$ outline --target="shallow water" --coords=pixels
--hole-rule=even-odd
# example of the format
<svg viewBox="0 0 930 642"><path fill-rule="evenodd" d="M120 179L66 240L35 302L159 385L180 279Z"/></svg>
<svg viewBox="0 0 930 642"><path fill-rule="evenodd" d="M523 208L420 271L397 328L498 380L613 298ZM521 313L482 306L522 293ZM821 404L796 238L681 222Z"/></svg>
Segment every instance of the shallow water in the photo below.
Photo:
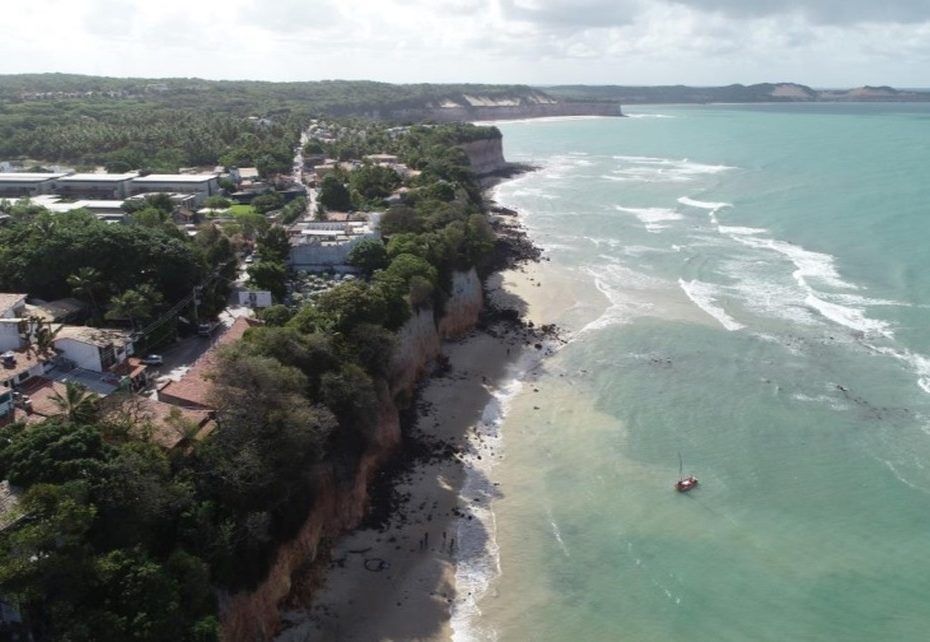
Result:
<svg viewBox="0 0 930 642"><path fill-rule="evenodd" d="M545 640L925 640L930 629L928 530L930 526L930 263L930 181L925 180L930 107L921 105L805 105L791 106L630 108L640 118L502 123L507 159L537 164L543 169L499 186L498 201L523 213L530 232L549 252L548 272L589 284L585 315L567 313L565 302L551 301L551 316L569 326L573 339L513 398L501 430L505 457L493 471L502 495L492 505L499 560L473 558L470 573L480 569L491 580L477 608L455 620L456 639ZM688 496L674 493L679 450L702 486Z"/></svg>

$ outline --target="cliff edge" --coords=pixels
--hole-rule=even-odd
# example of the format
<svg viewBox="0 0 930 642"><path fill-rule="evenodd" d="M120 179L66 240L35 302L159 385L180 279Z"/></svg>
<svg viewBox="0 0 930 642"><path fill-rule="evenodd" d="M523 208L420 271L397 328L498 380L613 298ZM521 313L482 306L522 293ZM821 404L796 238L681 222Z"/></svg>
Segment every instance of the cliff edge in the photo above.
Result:
<svg viewBox="0 0 930 642"><path fill-rule="evenodd" d="M315 473L319 490L314 506L296 537L281 546L266 577L254 590L225 597L222 601L221 639L232 642L266 640L274 635L280 623L280 606L291 593L294 582L318 557L325 539L332 539L360 525L368 509L370 482L381 467L401 445L400 410L395 399L409 396L430 362L439 355L443 340L460 337L475 328L484 305L484 292L476 270L454 273L452 291L443 315L437 315L432 308L420 308L398 332L398 340L393 359L390 390L382 391L378 425L372 444L362 455L353 471L340 470L334 465L321 466Z"/></svg>

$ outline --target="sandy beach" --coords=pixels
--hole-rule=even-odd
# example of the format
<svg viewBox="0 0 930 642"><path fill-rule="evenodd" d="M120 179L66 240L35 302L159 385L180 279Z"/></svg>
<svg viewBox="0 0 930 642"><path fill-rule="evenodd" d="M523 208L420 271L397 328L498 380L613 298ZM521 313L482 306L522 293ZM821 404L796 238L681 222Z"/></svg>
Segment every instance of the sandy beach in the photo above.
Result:
<svg viewBox="0 0 930 642"><path fill-rule="evenodd" d="M497 457L492 445L481 447L482 416L500 386L513 377L520 357L538 352L533 341L503 324L493 324L489 331L477 330L461 341L445 343L443 353L449 358L449 372L426 380L420 391L414 437L442 444L448 456L430 457L402 476L395 490L404 501L383 530L361 529L344 536L332 544L330 567L325 572L322 586L315 591L310 610L296 609L284 613L285 628L276 639L282 642L317 640L448 640L451 634L450 619L455 598L455 563L463 544L455 540L462 520L473 522L472 510L493 497L461 497L468 458ZM533 264L490 277L489 298L525 313L542 292L537 285L539 264ZM469 547L483 547L481 526L469 529Z"/></svg>

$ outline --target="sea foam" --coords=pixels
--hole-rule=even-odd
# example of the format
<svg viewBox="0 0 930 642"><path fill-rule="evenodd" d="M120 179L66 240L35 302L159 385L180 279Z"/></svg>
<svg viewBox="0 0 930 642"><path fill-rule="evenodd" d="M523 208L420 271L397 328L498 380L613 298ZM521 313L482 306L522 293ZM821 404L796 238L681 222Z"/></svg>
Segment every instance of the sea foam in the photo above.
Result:
<svg viewBox="0 0 930 642"><path fill-rule="evenodd" d="M620 161L620 165L609 174L601 175L606 179L624 182L693 182L702 176L717 174L731 170L736 168L724 165L711 165L693 162L686 159L674 159L643 156L612 156L614 160Z"/></svg>
<svg viewBox="0 0 930 642"><path fill-rule="evenodd" d="M647 231L657 233L669 226L662 224L666 222L683 219L682 215L673 209L658 207L635 208L615 206L616 211L633 214L643 223Z"/></svg>
<svg viewBox="0 0 930 642"><path fill-rule="evenodd" d="M732 318L718 305L716 300L719 295L718 290L714 285L695 280L687 281L679 278L678 283L689 299L705 312L716 320L728 331L735 331L746 327Z"/></svg>
<svg viewBox="0 0 930 642"><path fill-rule="evenodd" d="M458 520L456 528L456 558L455 577L456 597L452 610L450 621L453 642L473 642L497 639L497 632L480 624L481 611L478 604L501 572L496 520L491 503L499 494L491 479L495 463L504 450L501 428L512 400L523 389L523 381L544 359L562 347L554 342L547 341L543 350L526 350L509 370L502 383L491 391L491 398L485 407L473 434L469 434L467 451L462 457L465 474L465 480L460 491L460 505L467 515ZM473 501L480 496L481 502Z"/></svg>

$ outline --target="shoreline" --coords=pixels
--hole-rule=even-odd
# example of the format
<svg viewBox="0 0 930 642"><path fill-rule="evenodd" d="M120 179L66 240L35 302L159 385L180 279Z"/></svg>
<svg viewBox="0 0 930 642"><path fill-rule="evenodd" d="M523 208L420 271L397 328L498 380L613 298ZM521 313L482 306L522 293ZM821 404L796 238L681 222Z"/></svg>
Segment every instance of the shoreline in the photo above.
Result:
<svg viewBox="0 0 930 642"><path fill-rule="evenodd" d="M499 268L484 281L486 307L478 327L461 340L444 342L439 370L422 380L408 418L400 460L383 473L387 478L373 482L386 506L375 507L382 524L368 523L332 542L325 568L318 566L293 593L290 608L282 609L282 628L274 639L280 642L332 639L347 640L451 640L457 619L459 629L467 623L490 579L482 566L494 558L493 514L489 509L498 491L490 475L492 467L503 458L499 427L506 414L506 402L520 391L524 375L543 360L550 350L542 345L557 336L555 327L528 322L528 301L538 295L539 251L526 236L517 214L494 203L492 187L537 168L512 165L516 171L485 186L492 223L508 245Z"/></svg>
<svg viewBox="0 0 930 642"><path fill-rule="evenodd" d="M427 378L420 387L415 407L416 421L405 436L405 447L423 451L394 479L393 494L397 504L382 527L364 526L337 539L331 547L329 564L308 608L297 607L283 613L284 628L275 639L284 642L320 639L361 640L384 639L425 640L451 640L455 610L479 597L460 584L474 584L460 574L461 567L480 563L489 542L493 542L487 512L497 488L489 476L493 464L502 458L497 428L505 413L506 398L515 392L526 361L535 362L541 358L535 346L540 333L505 321L496 321L486 328L478 329L459 341L446 343L442 348L450 366L447 372ZM531 288L530 270L520 274Z"/></svg>

